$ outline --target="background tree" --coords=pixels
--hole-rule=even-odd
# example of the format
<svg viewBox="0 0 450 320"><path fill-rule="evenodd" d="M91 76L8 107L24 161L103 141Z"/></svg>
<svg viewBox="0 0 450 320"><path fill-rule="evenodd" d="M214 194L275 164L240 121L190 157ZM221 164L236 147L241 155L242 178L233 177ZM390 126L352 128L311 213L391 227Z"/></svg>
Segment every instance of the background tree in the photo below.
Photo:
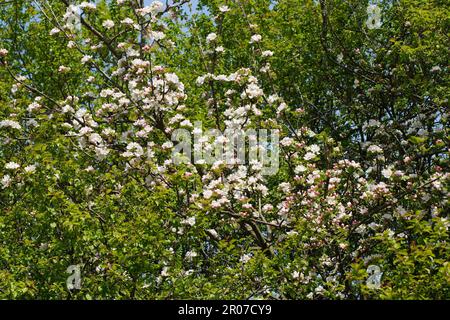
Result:
<svg viewBox="0 0 450 320"><path fill-rule="evenodd" d="M264 298L287 299L448 298L450 277L448 227L448 5L440 1L380 1L381 24L368 20L368 1L201 1L194 14L188 0L164 3L124 0L90 2L41 0L5 2L0 7L0 79L0 206L0 296L35 299ZM173 164L171 134L178 128L189 128L199 119L207 129L279 129L282 162L276 175L264 177L258 162L240 165ZM81 265L82 283L81 290L66 290L67 266ZM370 286L370 264L382 272L380 286ZM215 146L207 140L203 147Z"/></svg>

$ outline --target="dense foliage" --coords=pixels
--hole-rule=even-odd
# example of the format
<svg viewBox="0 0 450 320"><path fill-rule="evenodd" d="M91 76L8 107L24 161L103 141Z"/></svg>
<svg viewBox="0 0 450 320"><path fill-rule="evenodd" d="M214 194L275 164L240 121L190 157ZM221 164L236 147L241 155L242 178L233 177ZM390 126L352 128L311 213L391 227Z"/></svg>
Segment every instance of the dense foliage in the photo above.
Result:
<svg viewBox="0 0 450 320"><path fill-rule="evenodd" d="M13 0L0 3L0 298L31 299L169 299L182 298L251 299L450 299L449 186L449 57L450 3L439 0L345 0L215 0L155 2L139 0L82 1L56 0ZM280 166L275 175L262 175L262 164L254 161L241 164L174 163L172 133L178 128L194 129L194 123L200 120L204 129L276 129L280 136ZM67 290L68 266L80 266L82 287ZM379 8L381 21L369 21L372 8ZM193 148L213 148L215 143L205 139Z"/></svg>

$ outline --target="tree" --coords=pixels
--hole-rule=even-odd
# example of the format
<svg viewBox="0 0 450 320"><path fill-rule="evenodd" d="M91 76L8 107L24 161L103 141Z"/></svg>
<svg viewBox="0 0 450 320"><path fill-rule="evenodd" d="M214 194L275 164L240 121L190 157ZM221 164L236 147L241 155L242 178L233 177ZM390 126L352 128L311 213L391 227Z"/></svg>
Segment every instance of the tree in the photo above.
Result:
<svg viewBox="0 0 450 320"><path fill-rule="evenodd" d="M448 5L438 1L382 1L377 4L358 1L200 1L197 13L190 12L189 1L151 2L124 0L81 2L35 0L1 5L2 38L0 56L2 84L0 106L0 241L0 296L7 298L52 299L58 298L89 299L257 298L302 299L449 298L448 143L448 48L443 45L448 37ZM264 157L243 162L203 161L210 150L232 143L240 132L247 132L248 158L254 150L272 155L279 150L276 173L264 174ZM202 137L194 142L193 151L204 150L202 160L175 161L174 152L181 140L178 132L191 132ZM76 265L80 268L81 288L66 289L67 267ZM269 143L251 145L261 139L262 129L270 130ZM215 141L205 134L208 128L217 130Z"/></svg>

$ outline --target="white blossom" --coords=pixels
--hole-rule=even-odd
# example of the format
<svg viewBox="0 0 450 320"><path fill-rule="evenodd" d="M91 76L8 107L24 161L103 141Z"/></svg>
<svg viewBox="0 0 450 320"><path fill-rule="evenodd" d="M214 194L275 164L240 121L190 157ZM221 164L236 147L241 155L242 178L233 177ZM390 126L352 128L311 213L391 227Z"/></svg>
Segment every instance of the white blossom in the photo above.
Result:
<svg viewBox="0 0 450 320"><path fill-rule="evenodd" d="M105 20L102 24L102 26L108 29L112 29L115 25L113 21L111 20Z"/></svg>
<svg viewBox="0 0 450 320"><path fill-rule="evenodd" d="M381 172L384 177L388 179L392 176L393 172L391 168L386 168L381 171Z"/></svg>
<svg viewBox="0 0 450 320"><path fill-rule="evenodd" d="M304 155L304 159L308 161L312 159L316 156L316 154L312 152L308 152Z"/></svg>
<svg viewBox="0 0 450 320"><path fill-rule="evenodd" d="M208 42L212 42L216 40L217 38L217 34L215 33L211 33L207 35L206 40Z"/></svg>
<svg viewBox="0 0 450 320"><path fill-rule="evenodd" d="M24 170L27 173L34 173L36 169L36 166L34 165L29 165L25 167Z"/></svg>
<svg viewBox="0 0 450 320"><path fill-rule="evenodd" d="M9 175L5 175L5 177L4 175L0 181L1 185L2 183L2 188L6 188L10 186L12 181L12 179Z"/></svg>
<svg viewBox="0 0 450 320"><path fill-rule="evenodd" d="M5 127L9 127L15 129L20 130L21 128L20 124L16 121L12 120L3 120L1 121L0 122L0 128Z"/></svg>
<svg viewBox="0 0 450 320"><path fill-rule="evenodd" d="M255 34L251 36L250 42L251 44L254 43L260 42L262 40L262 36L258 34Z"/></svg>
<svg viewBox="0 0 450 320"><path fill-rule="evenodd" d="M19 164L15 162L10 162L6 164L5 167L7 169L11 170L15 170L19 168L20 168L20 164Z"/></svg>

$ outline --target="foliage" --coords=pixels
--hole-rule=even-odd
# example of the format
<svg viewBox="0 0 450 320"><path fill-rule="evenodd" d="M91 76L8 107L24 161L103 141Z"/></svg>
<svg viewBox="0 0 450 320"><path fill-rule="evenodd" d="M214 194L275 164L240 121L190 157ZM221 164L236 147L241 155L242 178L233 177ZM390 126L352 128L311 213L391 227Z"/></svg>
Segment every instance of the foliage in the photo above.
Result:
<svg viewBox="0 0 450 320"><path fill-rule="evenodd" d="M450 299L449 228L448 36L450 9L446 1L414 0L377 1L382 12L381 27L371 30L366 24L369 1L307 0L201 0L195 13L189 1L155 2L128 0L94 1L17 0L0 5L0 297L14 299L261 299ZM229 129L277 129L280 135L280 167L275 175L263 176L259 163L234 164L173 163L171 135L178 128L192 128L195 121L201 121L204 128ZM69 265L81 265L82 288L69 291L66 286ZM380 287L368 286L368 266L377 265L382 273Z"/></svg>

